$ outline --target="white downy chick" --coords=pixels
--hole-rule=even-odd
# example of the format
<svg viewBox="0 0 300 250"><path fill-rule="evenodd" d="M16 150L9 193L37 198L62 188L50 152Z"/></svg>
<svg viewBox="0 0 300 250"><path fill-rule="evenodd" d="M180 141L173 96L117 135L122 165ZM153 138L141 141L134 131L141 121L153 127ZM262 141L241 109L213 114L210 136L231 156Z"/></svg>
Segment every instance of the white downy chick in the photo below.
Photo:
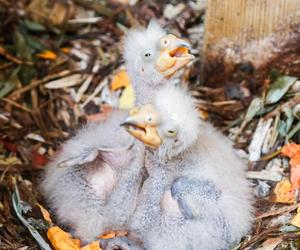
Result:
<svg viewBox="0 0 300 250"><path fill-rule="evenodd" d="M167 80L179 70L191 62L195 57L189 53L190 45L185 41L171 34L166 34L158 24L156 21L151 21L147 29L136 29L129 31L126 36L124 50L124 55L126 63L126 68L136 93L136 105L141 105L152 102L154 96L158 89L163 86L168 84L172 84L172 80Z"/></svg>
<svg viewBox="0 0 300 250"><path fill-rule="evenodd" d="M252 216L251 192L245 173L245 165L237 156L227 138L217 131L208 123L200 120L193 99L183 89L167 86L158 92L152 106L146 105L140 108L136 108L123 124L128 132L148 145L145 164L149 174L138 197L137 207L129 224L132 235L141 239L146 249L205 249L210 250L227 249L239 240L247 233L251 226Z"/></svg>
<svg viewBox="0 0 300 250"><path fill-rule="evenodd" d="M59 222L70 227L75 235L85 241L91 240L108 230L122 229L133 210L138 189L142 180L142 171L144 155L144 148L141 144L134 141L119 125L128 115L128 111L113 111L111 116L102 123L92 123L78 131L77 135L64 144L62 148L46 168L45 177L41 185L42 191ZM174 52L184 49L187 45L183 40L166 34L155 22L151 22L147 29L131 31L125 39L125 55L127 68L131 75L133 84L135 88L139 103L143 103L143 98L151 98L155 90L164 83L163 79L188 63L191 59L177 63L181 58L188 57L186 52L179 54ZM176 62L162 68L160 61L164 51L173 51L169 59ZM170 42L166 48L159 46L161 40L166 39ZM153 54L150 61L142 52L152 50ZM142 73L136 72L137 67L144 67ZM169 70L170 74L162 70ZM132 39L135 37L140 39Z"/></svg>

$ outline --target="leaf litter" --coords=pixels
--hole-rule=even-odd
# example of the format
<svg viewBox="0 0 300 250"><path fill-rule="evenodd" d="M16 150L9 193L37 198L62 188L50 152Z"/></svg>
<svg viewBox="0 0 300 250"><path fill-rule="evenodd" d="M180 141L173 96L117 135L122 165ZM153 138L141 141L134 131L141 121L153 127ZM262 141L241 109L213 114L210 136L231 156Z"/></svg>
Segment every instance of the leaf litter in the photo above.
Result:
<svg viewBox="0 0 300 250"><path fill-rule="evenodd" d="M299 202L300 169L299 165L300 125L300 87L298 78L286 73L271 72L270 77L259 84L261 88L253 89L249 78L216 88L199 85L201 51L197 50L203 43L205 1L188 1L184 3L177 0L173 3L138 1L75 1L23 0L14 1L2 0L0 4L1 28L0 51L0 175L0 235L1 249L49 249L99 249L99 242L94 242L85 246L79 246L79 241L60 227L59 221L51 221L45 202L38 192L37 186L43 167L63 142L75 133L76 129L88 121L100 121L106 119L113 107L128 108L132 106L134 97L132 87L124 72L122 53L122 37L127 30L136 25L146 25L149 20L155 17L173 33L186 37L192 44L193 52L197 59L193 66L185 70L181 81L183 85L188 85L197 100L200 117L210 121L235 142L235 146L247 160L250 156L248 176L254 185L256 216L252 231L234 249L296 249L300 247L300 243L297 239L300 231ZM102 238L115 237L119 232L109 232Z"/></svg>

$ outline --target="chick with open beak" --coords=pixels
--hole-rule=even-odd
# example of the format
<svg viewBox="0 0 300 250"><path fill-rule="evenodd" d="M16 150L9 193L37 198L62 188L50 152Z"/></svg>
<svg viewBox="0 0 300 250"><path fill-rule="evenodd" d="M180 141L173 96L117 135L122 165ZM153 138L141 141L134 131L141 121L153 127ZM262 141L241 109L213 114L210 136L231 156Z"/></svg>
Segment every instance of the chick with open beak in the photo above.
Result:
<svg viewBox="0 0 300 250"><path fill-rule="evenodd" d="M130 116L126 118L126 120L121 124L125 129L129 133L136 138L141 141L146 145L152 148L156 148L159 147L162 141L157 132L157 126L159 122L159 118L158 113L150 103L139 108L135 108L130 111Z"/></svg>
<svg viewBox="0 0 300 250"><path fill-rule="evenodd" d="M193 55L189 53L190 47L189 43L171 34L169 34L162 37L159 42L158 46L160 51L160 55L157 60L156 65L157 70L167 78L171 77L174 73L184 67L194 59Z"/></svg>
<svg viewBox="0 0 300 250"><path fill-rule="evenodd" d="M194 99L182 89L174 86L165 86L158 91L152 102L153 106L146 105L134 110L125 122L127 131L146 145L151 145L155 150L146 147L144 164L149 176L144 182L138 196L136 209L131 217L128 225L129 231L128 238L136 243L136 237L141 240L145 249L153 250L194 249L201 249L214 250L229 249L245 235L251 227L252 217L251 192L245 173L245 164L235 153L230 142L208 123L199 119L199 114L196 108Z"/></svg>

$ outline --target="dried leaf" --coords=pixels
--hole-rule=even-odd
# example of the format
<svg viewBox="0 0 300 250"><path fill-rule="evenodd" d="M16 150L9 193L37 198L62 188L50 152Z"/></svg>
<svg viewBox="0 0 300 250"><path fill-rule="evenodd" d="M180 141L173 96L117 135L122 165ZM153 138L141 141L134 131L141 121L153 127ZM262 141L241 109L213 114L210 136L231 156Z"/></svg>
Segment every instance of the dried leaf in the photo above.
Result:
<svg viewBox="0 0 300 250"><path fill-rule="evenodd" d="M47 222L52 223L52 221L49 213L42 205L38 204L37 204L40 209L43 216L43 217Z"/></svg>
<svg viewBox="0 0 300 250"><path fill-rule="evenodd" d="M266 104L272 104L277 102L282 98L292 85L296 82L297 78L296 77L286 76L279 76L276 80L271 86L267 94L266 99Z"/></svg>
<svg viewBox="0 0 300 250"><path fill-rule="evenodd" d="M296 190L292 189L292 186L289 180L285 180L278 182L274 190L275 198L274 202L281 203L294 203L295 191Z"/></svg>
<svg viewBox="0 0 300 250"><path fill-rule="evenodd" d="M82 82L83 79L81 74L74 74L72 75L58 79L58 80L51 81L46 84L45 85L46 88L51 89L57 89L61 88L74 86Z"/></svg>
<svg viewBox="0 0 300 250"><path fill-rule="evenodd" d="M283 238L281 237L275 237L277 238L272 238L268 239L265 241L263 243L261 247L257 248L257 250L272 250L276 248L283 240Z"/></svg>
<svg viewBox="0 0 300 250"><path fill-rule="evenodd" d="M249 160L252 161L256 161L260 159L261 155L262 146L263 146L265 139L270 127L273 120L274 119L270 119L266 120L261 119L258 124L249 147Z"/></svg>
<svg viewBox="0 0 300 250"><path fill-rule="evenodd" d="M46 142L44 138L40 135L35 133L30 133L26 135L25 138L28 139L34 140L36 141L45 143Z"/></svg>
<svg viewBox="0 0 300 250"><path fill-rule="evenodd" d="M48 161L47 157L44 155L39 154L39 152L34 150L32 153L31 159L34 166L38 167L45 166Z"/></svg>
<svg viewBox="0 0 300 250"><path fill-rule="evenodd" d="M21 160L14 156L10 157L9 157L2 159L0 157L0 164L3 165L17 165L22 164Z"/></svg>
<svg viewBox="0 0 300 250"><path fill-rule="evenodd" d="M278 172L267 170L264 170L260 171L248 171L247 174L247 178L252 179L258 179L263 180L274 181L276 182L281 180L282 179L282 175Z"/></svg>
<svg viewBox="0 0 300 250"><path fill-rule="evenodd" d="M171 4L167 4L163 12L164 17L168 19L172 19L176 17L178 15L183 12L183 11L186 7L184 3L180 3L175 6L174 6Z"/></svg>
<svg viewBox="0 0 300 250"><path fill-rule="evenodd" d="M128 75L125 70L122 70L118 72L114 77L111 84L111 90L115 91L116 90L120 88L125 87L125 88L130 84L130 80L128 76Z"/></svg>
<svg viewBox="0 0 300 250"><path fill-rule="evenodd" d="M293 218L290 224L299 228L300 228L300 208L298 207L296 216Z"/></svg>

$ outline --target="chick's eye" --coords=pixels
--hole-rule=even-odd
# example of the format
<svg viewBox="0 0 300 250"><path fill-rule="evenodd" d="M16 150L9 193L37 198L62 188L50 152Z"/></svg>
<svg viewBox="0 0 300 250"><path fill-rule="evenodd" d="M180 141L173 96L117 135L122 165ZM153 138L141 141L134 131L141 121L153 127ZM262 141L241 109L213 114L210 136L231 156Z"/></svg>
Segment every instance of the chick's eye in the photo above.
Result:
<svg viewBox="0 0 300 250"><path fill-rule="evenodd" d="M169 137L173 137L177 135L177 131L175 130L167 130L167 136Z"/></svg>
<svg viewBox="0 0 300 250"><path fill-rule="evenodd" d="M149 49L146 50L142 53L144 54L142 54L145 61L151 61L153 57L153 54L151 50Z"/></svg>
<svg viewBox="0 0 300 250"><path fill-rule="evenodd" d="M169 44L169 40L165 38L161 40L160 43L160 47L162 48L166 48Z"/></svg>

